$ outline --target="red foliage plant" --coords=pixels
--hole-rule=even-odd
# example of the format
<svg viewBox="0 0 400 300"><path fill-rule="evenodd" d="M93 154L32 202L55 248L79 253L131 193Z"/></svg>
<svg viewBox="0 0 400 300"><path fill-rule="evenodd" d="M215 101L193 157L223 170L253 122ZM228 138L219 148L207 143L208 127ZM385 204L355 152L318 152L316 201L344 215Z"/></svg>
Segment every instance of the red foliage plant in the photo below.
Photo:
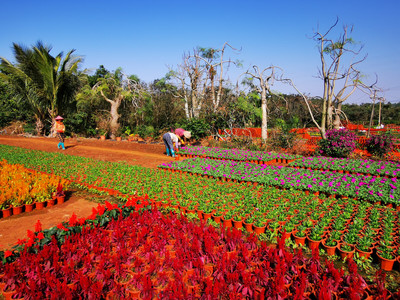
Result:
<svg viewBox="0 0 400 300"><path fill-rule="evenodd" d="M66 235L62 244L53 236L50 242L42 247L35 243L42 232L28 232L29 239L33 241L30 249L27 245L12 264L0 265L0 270L5 274L0 280L6 283L6 289L16 289L18 297L34 298L99 299L110 293L119 298L127 298L130 290L139 289L142 298L193 298L195 293L206 299L225 298L247 298L262 297L302 299L307 296L318 298L329 298L334 293L339 293L342 298L357 299L368 287L353 262L349 259L349 272L346 276L343 271L335 268L328 260L323 266L316 250L311 258L305 257L300 250L292 253L285 249L281 239L276 249L267 246L265 242L260 243L254 235L246 237L234 228L229 229L208 227L204 222L197 224L188 221L184 216L172 214L163 215L155 208L146 211L148 204L147 199L142 198L135 202L132 197L128 202L135 210L128 217L122 218L122 210L109 203L104 206L98 206L87 220L89 222L111 210L119 211L120 216L105 224L106 228L90 225L85 225L73 215L67 224L60 226ZM381 275L379 285L373 288L382 295L387 292ZM205 272L205 265L212 267L212 274ZM121 284L120 278L128 278L126 284ZM171 249L177 252L175 256L170 255ZM73 226L80 227L78 232Z"/></svg>

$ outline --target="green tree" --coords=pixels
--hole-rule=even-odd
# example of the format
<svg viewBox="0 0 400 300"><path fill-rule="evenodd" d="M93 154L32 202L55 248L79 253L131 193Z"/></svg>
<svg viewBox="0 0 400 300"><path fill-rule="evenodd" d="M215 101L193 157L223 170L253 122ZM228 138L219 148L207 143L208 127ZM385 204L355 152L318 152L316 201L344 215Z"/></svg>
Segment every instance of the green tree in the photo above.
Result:
<svg viewBox="0 0 400 300"><path fill-rule="evenodd" d="M80 105L90 107L89 103L93 104L100 105L99 101L103 103L105 109L107 109L106 117L107 127L110 131L111 138L115 138L117 135L121 126L120 120L121 114L120 107L127 102L131 102L132 107L129 109L133 110L137 109L146 93L145 88L136 75L126 76L123 72L121 68L119 68L113 72L108 72L103 76L98 76L96 84L92 87L90 85L90 79L77 96L79 106ZM100 111L96 111L97 114Z"/></svg>
<svg viewBox="0 0 400 300"><path fill-rule="evenodd" d="M72 54L76 51L71 49L64 57L62 52L54 57L50 54L52 48L39 41L36 45L31 48L27 48L19 44L13 43L13 50L15 57L16 63L14 64L2 57L1 60L1 77L14 87L15 94L27 100L31 107L36 119L36 130L39 135L43 132L44 123L46 116L50 116L52 122L57 114L61 113L62 108L66 106L73 101L75 95L80 85L79 73L78 68L83 59Z"/></svg>

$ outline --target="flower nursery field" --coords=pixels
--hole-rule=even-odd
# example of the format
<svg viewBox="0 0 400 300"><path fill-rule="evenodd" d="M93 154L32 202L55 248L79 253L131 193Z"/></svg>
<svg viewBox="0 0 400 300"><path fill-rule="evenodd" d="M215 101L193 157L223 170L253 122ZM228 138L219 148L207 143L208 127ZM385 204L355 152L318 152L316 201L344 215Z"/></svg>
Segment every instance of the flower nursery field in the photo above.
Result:
<svg viewBox="0 0 400 300"><path fill-rule="evenodd" d="M190 298L219 299L309 298L314 299L365 299L372 295L379 295L382 299L399 297L397 276L400 265L399 232L400 212L396 210L399 201L398 170L391 165L377 166L379 170L385 169L390 173L380 177L354 172L343 174L338 170L293 166L289 166L304 158L287 156L280 154L258 154L259 162L253 157L239 160L236 153L230 157L198 158L176 161L166 158L159 170L77 156L69 156L67 152L53 153L0 145L0 160L5 159L8 164L20 164L39 173L62 178L75 187L95 192L113 194L128 204L122 206L107 205L88 212L86 219L71 219L58 225L56 229L37 230L13 251L3 253L3 262L15 260L12 264L1 265L3 289L14 292L15 297L45 298L65 292L65 298L121 299L139 293L142 298L186 299ZM359 272L349 256L368 268L382 269L371 277ZM383 264L381 258L391 258L391 268ZM269 157L284 166L268 165ZM391 280L385 284L386 271ZM343 257L347 266L342 271ZM32 290L32 284L37 286L37 290ZM42 282L53 282L49 286ZM53 258L46 263L46 257Z"/></svg>

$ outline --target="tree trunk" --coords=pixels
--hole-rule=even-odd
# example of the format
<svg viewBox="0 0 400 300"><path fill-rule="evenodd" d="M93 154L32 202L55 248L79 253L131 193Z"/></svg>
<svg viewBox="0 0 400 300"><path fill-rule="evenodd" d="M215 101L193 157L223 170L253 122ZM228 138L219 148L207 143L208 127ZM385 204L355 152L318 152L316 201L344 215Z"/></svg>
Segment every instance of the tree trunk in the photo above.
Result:
<svg viewBox="0 0 400 300"><path fill-rule="evenodd" d="M371 137L370 136L370 132L371 128L373 125L374 108L375 106L375 98L374 96L373 102L371 114L370 119L369 126L367 134L367 138Z"/></svg>
<svg viewBox="0 0 400 300"><path fill-rule="evenodd" d="M38 117L36 117L36 121L35 124L36 128L34 129L36 129L36 133L38 136L42 136L43 132L44 125L43 124L42 120Z"/></svg>
<svg viewBox="0 0 400 300"><path fill-rule="evenodd" d="M261 98L262 104L261 103L262 115L262 123L261 130L262 140L265 142L268 137L267 126L267 105L266 92L264 87L261 94Z"/></svg>
<svg viewBox="0 0 400 300"><path fill-rule="evenodd" d="M118 113L118 109L121 103L123 97L124 96L120 95L113 101L109 103L111 103L110 115L111 115L110 125L111 137L113 139L115 139L117 132L120 126L118 122L120 116Z"/></svg>

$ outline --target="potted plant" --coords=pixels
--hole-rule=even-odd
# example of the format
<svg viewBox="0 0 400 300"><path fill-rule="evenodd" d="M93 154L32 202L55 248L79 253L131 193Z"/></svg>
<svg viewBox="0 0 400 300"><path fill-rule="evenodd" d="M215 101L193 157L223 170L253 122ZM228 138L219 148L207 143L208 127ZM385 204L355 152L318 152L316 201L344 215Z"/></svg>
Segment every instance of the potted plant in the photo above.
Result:
<svg viewBox="0 0 400 300"><path fill-rule="evenodd" d="M63 187L63 186L60 182L57 186L57 188L55 194L55 198L57 199L57 203L60 204L64 203L65 199L65 193Z"/></svg>
<svg viewBox="0 0 400 300"><path fill-rule="evenodd" d="M378 247L377 251L377 255L380 261L381 270L382 269L386 271L390 271L393 269L393 265L396 260L396 257L394 253L394 249L393 249L383 243Z"/></svg>
<svg viewBox="0 0 400 300"><path fill-rule="evenodd" d="M232 223L233 221L233 226L238 229L243 227L243 221L245 217L245 215L244 214L240 212L236 212L236 213L233 218Z"/></svg>
<svg viewBox="0 0 400 300"><path fill-rule="evenodd" d="M358 253L360 257L365 257L367 260L369 257L372 253L372 244L373 240L370 236L366 235L363 235L356 243L356 248L355 248Z"/></svg>
<svg viewBox="0 0 400 300"><path fill-rule="evenodd" d="M23 212L24 202L22 198L17 196L17 197L13 199L11 203L12 207L13 215L17 215Z"/></svg>
<svg viewBox="0 0 400 300"><path fill-rule="evenodd" d="M335 252L338 244L337 240L334 239L332 235L329 235L331 236L327 239L322 241L322 245L325 249L327 253L327 255L331 256L335 255Z"/></svg>
<svg viewBox="0 0 400 300"><path fill-rule="evenodd" d="M217 210L213 213L212 217L215 222L219 224L220 222L221 224L221 219L223 215L221 212L222 211Z"/></svg>
<svg viewBox="0 0 400 300"><path fill-rule="evenodd" d="M25 212L31 212L34 208L34 204L35 206L33 198L29 195L25 198Z"/></svg>
<svg viewBox="0 0 400 300"><path fill-rule="evenodd" d="M306 233L307 228L302 224L301 224L297 227L297 231L293 232L293 236L296 244L300 244L305 245Z"/></svg>
<svg viewBox="0 0 400 300"><path fill-rule="evenodd" d="M258 217L257 215L253 224L254 228L254 232L258 234L266 232L265 231L266 225L264 216L263 215L259 215Z"/></svg>
<svg viewBox="0 0 400 300"><path fill-rule="evenodd" d="M253 230L253 224L255 220L255 216L252 214L251 214L247 217L246 217L243 223L245 228L248 232L252 232Z"/></svg>
<svg viewBox="0 0 400 300"><path fill-rule="evenodd" d="M359 239L359 236L357 235L357 231L353 230L349 230L344 236L343 239L344 243L345 241L346 243L354 246Z"/></svg>
<svg viewBox="0 0 400 300"><path fill-rule="evenodd" d="M309 232L311 233L307 234L308 245L311 250L316 249L318 248L323 236L323 229L317 225Z"/></svg>
<svg viewBox="0 0 400 300"><path fill-rule="evenodd" d="M285 240L289 238L294 230L295 224L291 221L287 222L286 222L280 230L281 235Z"/></svg>
<svg viewBox="0 0 400 300"><path fill-rule="evenodd" d="M341 243L340 243L338 247L339 252L342 259L348 258L352 258L354 254L355 250L354 246L351 245L345 242Z"/></svg>
<svg viewBox="0 0 400 300"><path fill-rule="evenodd" d="M224 215L222 219L223 225L225 227L232 227L232 220L234 212L231 208L230 210L227 211Z"/></svg>
<svg viewBox="0 0 400 300"><path fill-rule="evenodd" d="M100 136L100 140L105 140L108 132L106 129L100 129L99 128L98 133Z"/></svg>
<svg viewBox="0 0 400 300"><path fill-rule="evenodd" d="M2 210L2 214L3 218L8 217L12 215L12 210L11 201L8 199L3 198L1 201L3 201L0 204L0 210Z"/></svg>

